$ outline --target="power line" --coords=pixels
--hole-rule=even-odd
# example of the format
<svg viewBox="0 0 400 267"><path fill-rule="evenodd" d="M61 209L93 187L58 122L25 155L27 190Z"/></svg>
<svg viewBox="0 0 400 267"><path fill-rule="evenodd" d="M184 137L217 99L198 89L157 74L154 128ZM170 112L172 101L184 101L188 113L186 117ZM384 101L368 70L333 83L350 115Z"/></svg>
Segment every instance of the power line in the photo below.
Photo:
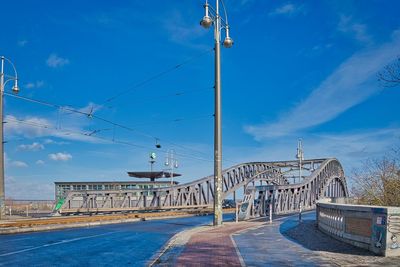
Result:
<svg viewBox="0 0 400 267"><path fill-rule="evenodd" d="M90 133L85 133L67 129L63 130L49 125L31 122L24 120L9 118L6 119L8 120L4 122L8 123L12 122L19 123L29 125L35 127L58 131L59 132L63 135L68 136L75 135L79 135L87 137L92 139L96 139L109 142L109 143L113 143L125 145L133 147L141 148L142 149L151 150L151 148L141 145L136 144L131 142L113 139L110 139L98 136L91 135ZM189 155L181 153L175 153L181 157L193 159L203 161L209 162L213 162L212 160ZM169 151L167 150L159 150L162 152L166 153Z"/></svg>
<svg viewBox="0 0 400 267"><path fill-rule="evenodd" d="M213 48L209 49L208 49L202 53L187 59L184 61L167 69L156 74L132 86L132 87L118 93L113 96L112 96L105 100L102 104L108 103L123 95L124 95L147 84L148 83L161 77L171 72L172 72L194 60L214 50L213 49Z"/></svg>
<svg viewBox="0 0 400 267"><path fill-rule="evenodd" d="M152 122L136 124L131 127L134 127L142 126L153 125L157 125L167 123L175 122L190 121L202 119L208 118L212 118L214 116L212 115L203 115L205 116L201 116L188 118L180 117L182 118L177 118L169 120L165 120L157 122Z"/></svg>
<svg viewBox="0 0 400 267"><path fill-rule="evenodd" d="M179 147L183 149L192 151L193 152L207 156L207 154L197 150L180 145L174 143L164 139L162 139L152 135L125 125L118 123L112 121L96 115L91 112L83 112L83 111L68 107L57 104L55 104L41 100L34 99L18 95L11 94L4 91L4 95L34 103L43 105L60 109L74 113L87 116L89 118L94 118L104 122L112 125L112 126L120 128L129 131L134 132L145 137L171 144L171 145Z"/></svg>
<svg viewBox="0 0 400 267"><path fill-rule="evenodd" d="M163 99L170 97L177 97L189 94L195 92L206 91L214 88L209 86L208 87L200 88L201 89L196 89L181 91L177 91L174 93L167 94L156 97L146 98L141 99L140 102L141 103L155 102L153 101Z"/></svg>

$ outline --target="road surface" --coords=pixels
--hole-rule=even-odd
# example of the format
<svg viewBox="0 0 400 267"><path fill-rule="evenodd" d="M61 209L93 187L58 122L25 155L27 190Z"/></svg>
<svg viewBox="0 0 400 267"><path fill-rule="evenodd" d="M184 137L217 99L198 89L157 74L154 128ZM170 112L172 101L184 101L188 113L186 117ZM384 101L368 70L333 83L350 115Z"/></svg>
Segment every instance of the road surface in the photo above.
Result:
<svg viewBox="0 0 400 267"><path fill-rule="evenodd" d="M148 262L166 243L172 236L181 231L198 226L212 223L213 216L209 216L203 216L145 221L130 223L108 225L50 231L8 235L0 235L0 266L128 266L146 266ZM232 220L234 214L225 214L225 220Z"/></svg>

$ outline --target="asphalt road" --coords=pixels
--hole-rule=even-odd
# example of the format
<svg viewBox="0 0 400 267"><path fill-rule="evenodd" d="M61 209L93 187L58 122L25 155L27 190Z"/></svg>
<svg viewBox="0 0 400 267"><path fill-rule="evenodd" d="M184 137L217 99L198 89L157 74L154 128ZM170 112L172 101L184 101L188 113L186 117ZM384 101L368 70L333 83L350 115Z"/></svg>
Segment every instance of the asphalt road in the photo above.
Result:
<svg viewBox="0 0 400 267"><path fill-rule="evenodd" d="M192 217L158 220L80 228L8 235L0 235L0 266L106 266L146 266L148 262L166 243L172 236L179 232L197 226L212 223L212 216ZM224 220L232 220L234 214L225 214Z"/></svg>

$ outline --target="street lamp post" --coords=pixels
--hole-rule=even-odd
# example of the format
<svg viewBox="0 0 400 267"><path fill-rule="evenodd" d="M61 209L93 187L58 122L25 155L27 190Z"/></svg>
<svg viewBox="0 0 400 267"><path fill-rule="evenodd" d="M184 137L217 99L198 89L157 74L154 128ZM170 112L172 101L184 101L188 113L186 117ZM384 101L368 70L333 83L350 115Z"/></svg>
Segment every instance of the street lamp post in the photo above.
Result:
<svg viewBox="0 0 400 267"><path fill-rule="evenodd" d="M209 28L212 24L214 27L215 74L215 94L214 143L214 226L222 225L222 151L221 118L221 79L220 48L221 30L225 28L225 38L223 42L224 47L229 48L233 46L233 41L229 34L229 27L226 10L222 0L216 0L215 9L210 6L207 0L204 6L205 10L205 15L199 24L205 28ZM219 10L219 5L221 1L225 16L225 20L220 17Z"/></svg>
<svg viewBox="0 0 400 267"><path fill-rule="evenodd" d="M18 77L16 69L14 65L7 57L1 56L0 58L1 62L0 77L0 117L1 121L0 138L0 219L4 219L5 215L5 190L4 167L4 136L3 101L3 97L6 84L10 81L14 81L14 85L11 90L15 93L19 93L18 82ZM13 76L5 74L4 65L7 61L12 67L14 72Z"/></svg>
<svg viewBox="0 0 400 267"><path fill-rule="evenodd" d="M304 154L302 144L302 139L299 139L298 142L298 146L297 150L296 157L299 161L299 184L302 180L302 162L304 159Z"/></svg>
<svg viewBox="0 0 400 267"><path fill-rule="evenodd" d="M168 166L170 170L171 186L173 186L174 168L178 168L178 161L175 157L175 152L172 148L171 150L169 150L166 156L165 161L165 165L167 168Z"/></svg>

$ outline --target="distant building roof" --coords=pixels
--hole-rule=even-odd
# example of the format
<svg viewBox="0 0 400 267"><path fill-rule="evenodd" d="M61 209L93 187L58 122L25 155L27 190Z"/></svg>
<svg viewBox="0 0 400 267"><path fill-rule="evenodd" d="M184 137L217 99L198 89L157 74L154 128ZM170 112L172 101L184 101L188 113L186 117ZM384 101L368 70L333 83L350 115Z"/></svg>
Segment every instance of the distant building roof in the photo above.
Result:
<svg viewBox="0 0 400 267"><path fill-rule="evenodd" d="M127 172L130 177L143 178L150 178L152 182L153 181L156 179L163 178L170 178L171 176L176 177L181 176L181 174L175 173L171 174L171 172L159 171L153 171L151 172Z"/></svg>
<svg viewBox="0 0 400 267"><path fill-rule="evenodd" d="M68 182L62 181L57 181L53 183L57 185L60 184L79 184L83 185L101 184L143 184L169 184L172 182L168 181L159 181L155 182L145 181L86 181L88 182L80 181L66 181ZM174 184L178 184L178 182L174 181Z"/></svg>

